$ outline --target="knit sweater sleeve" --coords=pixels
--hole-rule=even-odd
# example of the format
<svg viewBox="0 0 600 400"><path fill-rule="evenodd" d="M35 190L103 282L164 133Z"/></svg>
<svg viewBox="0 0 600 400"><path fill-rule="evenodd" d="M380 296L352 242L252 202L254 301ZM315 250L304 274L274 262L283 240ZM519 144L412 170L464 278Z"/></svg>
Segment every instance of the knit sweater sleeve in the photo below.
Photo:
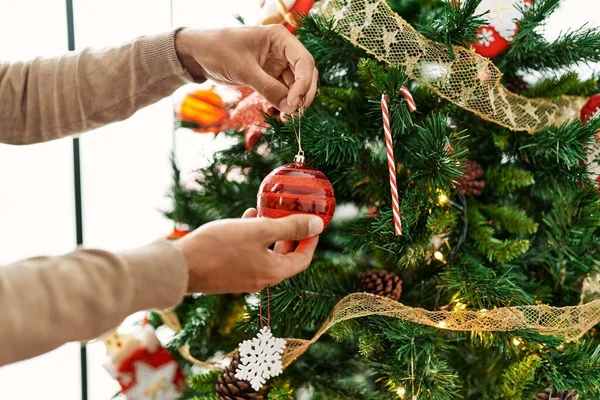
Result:
<svg viewBox="0 0 600 400"><path fill-rule="evenodd" d="M73 52L59 57L47 58L39 57L27 62L0 63L0 143L17 144L29 144L47 141L97 128L106 124L128 118L138 110L172 94L174 90L193 79L179 61L175 47L176 30L161 34L141 37L121 46L101 49L86 49L80 52Z"/></svg>
<svg viewBox="0 0 600 400"><path fill-rule="evenodd" d="M94 338L117 326L130 314L140 310L168 308L181 301L186 291L188 274L186 261L182 253L168 241L158 241L144 247L120 253L112 253L100 250L79 250L63 256L34 258L0 267L0 366L44 353L70 341L80 341Z"/></svg>
<svg viewBox="0 0 600 400"><path fill-rule="evenodd" d="M145 247L122 253L112 253L100 250L80 249L64 256L34 258L0 267L0 366L40 354L69 341L92 339L117 326L127 315L140 310L173 306L183 298L187 287L188 269L184 256L170 242L158 241ZM169 95L177 88L192 79L180 63L175 50L175 31L139 38L122 46L97 50L89 49L55 58L37 58L28 62L0 63L0 143L27 144L47 141L96 128L128 117L140 109Z"/></svg>

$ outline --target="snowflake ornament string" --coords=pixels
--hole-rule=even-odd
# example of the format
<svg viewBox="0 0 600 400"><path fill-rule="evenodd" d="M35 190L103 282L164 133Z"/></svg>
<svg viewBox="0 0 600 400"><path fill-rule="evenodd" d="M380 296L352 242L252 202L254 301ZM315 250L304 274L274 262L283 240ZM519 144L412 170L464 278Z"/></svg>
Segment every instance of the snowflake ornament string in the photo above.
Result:
<svg viewBox="0 0 600 400"><path fill-rule="evenodd" d="M286 343L284 339L274 337L269 327L265 325L259 332L256 337L250 340L246 340L239 345L240 364L236 372L236 378L248 381L254 390L259 391L264 385L267 379L280 375L283 371L282 356Z"/></svg>

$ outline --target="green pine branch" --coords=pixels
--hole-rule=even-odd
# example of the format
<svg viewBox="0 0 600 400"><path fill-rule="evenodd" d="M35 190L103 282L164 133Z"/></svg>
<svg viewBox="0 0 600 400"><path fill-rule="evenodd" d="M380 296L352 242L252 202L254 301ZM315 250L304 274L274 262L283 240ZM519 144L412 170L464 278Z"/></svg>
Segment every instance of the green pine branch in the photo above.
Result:
<svg viewBox="0 0 600 400"><path fill-rule="evenodd" d="M437 189L448 194L463 174L463 168L468 152L463 143L467 137L463 134L456 135L448 126L448 117L444 114L434 114L428 116L407 139L405 157L406 165L412 172L411 179L417 184L436 192Z"/></svg>
<svg viewBox="0 0 600 400"><path fill-rule="evenodd" d="M464 254L461 259L451 265L440 274L441 285L452 294L452 298L459 299L461 303L478 310L483 308L488 309L498 306L531 304L533 300L531 295L520 286L523 278L515 267L496 270L487 266L481 261L474 257Z"/></svg>
<svg viewBox="0 0 600 400"><path fill-rule="evenodd" d="M298 329L305 330L311 330L323 323L337 302L346 295L360 290L355 268L351 265L338 265L329 261L318 261L312 263L311 268L277 285L270 288L271 324L273 331L286 338L298 333ZM253 305L250 311L258 327L258 305ZM264 305L267 301L267 296L265 292L260 297ZM263 313L266 323L267 316Z"/></svg>
<svg viewBox="0 0 600 400"><path fill-rule="evenodd" d="M581 341L578 343L569 347L563 352L557 351L553 351L550 358L541 364L538 379L540 383L551 382L552 386L557 391L566 391L573 390L583 398L600 398L600 346L593 347L590 342Z"/></svg>
<svg viewBox="0 0 600 400"><path fill-rule="evenodd" d="M506 206L502 206L495 204L488 204L479 206L480 210L488 216L497 230L504 230L510 233L515 233L532 234L537 232L538 224L522 210L512 207Z"/></svg>
<svg viewBox="0 0 600 400"><path fill-rule="evenodd" d="M310 15L302 18L300 26L297 30L297 35L300 40L315 59L317 68L321 71L320 79L331 85L347 85L357 81L357 70L358 60L367 56L366 52L356 47L336 33L334 28L335 24L335 20L329 20L317 15Z"/></svg>
<svg viewBox="0 0 600 400"><path fill-rule="evenodd" d="M501 398L512 399L521 399L528 386L533 383L537 369L541 366L540 358L537 354L526 355L523 359L508 366L502 376L502 381Z"/></svg>
<svg viewBox="0 0 600 400"><path fill-rule="evenodd" d="M417 24L416 29L425 36L432 40L446 44L451 54L454 56L453 45L461 45L474 42L477 30L482 26L486 24L485 16L488 12L481 14L474 14L482 0L466 0L461 2L460 7L455 6L450 2L445 3L434 12L425 14L425 19Z"/></svg>
<svg viewBox="0 0 600 400"><path fill-rule="evenodd" d="M532 3L531 7L523 13L523 17L519 24L519 29L514 38L508 51L502 56L497 64L505 73L509 71L512 76L517 69L545 70L557 69L575 64L579 62L600 62L600 29L583 27L577 30L564 32L554 42L547 42L537 28L559 7L560 0L539 0Z"/></svg>
<svg viewBox="0 0 600 400"><path fill-rule="evenodd" d="M486 181L488 188L497 193L506 194L514 192L519 189L533 185L535 181L533 173L530 171L522 169L514 165L508 164L501 165L492 165L485 171Z"/></svg>
<svg viewBox="0 0 600 400"><path fill-rule="evenodd" d="M216 396L215 387L217 383L217 378L221 375L222 371L218 370L214 370L203 374L198 374L192 375L187 378L188 386L196 392L195 395L198 396Z"/></svg>
<svg viewBox="0 0 600 400"><path fill-rule="evenodd" d="M530 247L530 241L526 239L514 238L500 239L495 236L495 230L491 225L489 219L486 219L474 202L470 202L468 209L469 230L468 234L472 239L476 248L490 261L495 261L501 263L506 263L524 254Z"/></svg>
<svg viewBox="0 0 600 400"><path fill-rule="evenodd" d="M582 81L576 72L568 72L556 77L545 78L538 82L521 95L531 98L555 98L566 95L586 97L596 94L600 91L600 83L596 77L593 77Z"/></svg>

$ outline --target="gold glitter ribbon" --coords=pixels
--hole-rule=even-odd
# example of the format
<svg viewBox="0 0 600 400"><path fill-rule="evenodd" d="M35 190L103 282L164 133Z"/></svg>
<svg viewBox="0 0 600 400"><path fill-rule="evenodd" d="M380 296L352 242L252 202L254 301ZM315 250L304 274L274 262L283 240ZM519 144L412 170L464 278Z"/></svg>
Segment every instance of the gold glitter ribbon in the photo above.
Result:
<svg viewBox="0 0 600 400"><path fill-rule="evenodd" d="M391 299L366 293L353 293L340 300L333 309L329 317L312 339L286 339L286 346L283 356L284 368L290 365L326 332L337 323L351 319L369 316L381 316L400 319L445 330L479 332L505 332L526 329L532 329L544 335L560 337L567 341L577 340L593 327L600 322L600 300L595 300L578 306L556 307L545 305L506 307L476 311L430 311L420 308L409 307ZM207 369L222 368L222 363L214 361L200 361L189 355L189 347L186 345L180 349L181 356L192 363ZM165 323L177 332L182 329L175 313L169 311L160 313ZM230 357L232 353L225 357Z"/></svg>
<svg viewBox="0 0 600 400"><path fill-rule="evenodd" d="M314 9L318 14L335 20L335 29L340 35L380 60L394 66L402 66L410 77L424 85L441 97L462 108L471 111L487 121L493 122L514 131L525 131L532 133L548 126L556 126L575 120L587 99L578 97L564 96L554 100L542 99L529 99L511 92L500 83L502 72L489 60L461 46L452 46L454 57L445 45L432 41L417 32L411 25L390 9L385 0L324 0Z"/></svg>

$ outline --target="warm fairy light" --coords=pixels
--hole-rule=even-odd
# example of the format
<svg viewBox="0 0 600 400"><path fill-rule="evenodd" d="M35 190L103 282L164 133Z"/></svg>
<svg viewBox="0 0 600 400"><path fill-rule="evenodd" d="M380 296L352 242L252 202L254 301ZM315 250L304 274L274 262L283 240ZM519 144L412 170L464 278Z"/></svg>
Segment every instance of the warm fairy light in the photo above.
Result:
<svg viewBox="0 0 600 400"><path fill-rule="evenodd" d="M443 320L438 323L438 324L440 328L446 328L447 326L447 325L446 321L443 321Z"/></svg>
<svg viewBox="0 0 600 400"><path fill-rule="evenodd" d="M403 386L399 386L397 390L397 393L400 398L404 398L406 391L406 390Z"/></svg>
<svg viewBox="0 0 600 400"><path fill-rule="evenodd" d="M485 309L481 309L480 312L487 312L488 310L484 308Z"/></svg>
<svg viewBox="0 0 600 400"><path fill-rule="evenodd" d="M436 251L434 254L434 256L437 260L442 261L444 261L444 256L440 251Z"/></svg>
<svg viewBox="0 0 600 400"><path fill-rule="evenodd" d="M442 205L446 204L450 201L449 200L448 196L443 193L439 195L439 203Z"/></svg>
<svg viewBox="0 0 600 400"><path fill-rule="evenodd" d="M467 306L464 302L463 304L460 300L458 302L457 300L454 306L454 310L459 311L465 310Z"/></svg>
<svg viewBox="0 0 600 400"><path fill-rule="evenodd" d="M521 343L521 341L517 338L513 338L513 340L512 341L515 346L519 346Z"/></svg>

